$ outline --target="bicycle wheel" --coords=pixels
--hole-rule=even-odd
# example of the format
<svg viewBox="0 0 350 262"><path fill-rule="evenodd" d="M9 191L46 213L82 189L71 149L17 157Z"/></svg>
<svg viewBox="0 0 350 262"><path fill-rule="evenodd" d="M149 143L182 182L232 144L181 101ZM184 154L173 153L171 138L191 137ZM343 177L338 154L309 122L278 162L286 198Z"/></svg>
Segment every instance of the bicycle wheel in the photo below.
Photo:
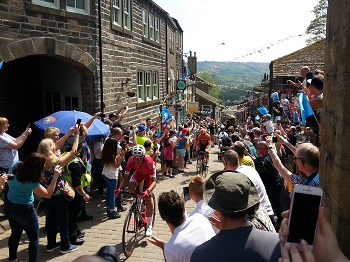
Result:
<svg viewBox="0 0 350 262"><path fill-rule="evenodd" d="M205 177L206 164L204 160L204 155L201 161L201 176L204 177Z"/></svg>
<svg viewBox="0 0 350 262"><path fill-rule="evenodd" d="M202 164L201 166L201 161L198 161L198 157L197 160L197 165L196 163L197 174L200 174L201 172Z"/></svg>
<svg viewBox="0 0 350 262"><path fill-rule="evenodd" d="M134 250L137 238L138 227L139 221L138 215L136 210L131 209L128 213L125 219L123 229L122 241L122 245L123 251L126 257L130 257Z"/></svg>
<svg viewBox="0 0 350 262"><path fill-rule="evenodd" d="M207 177L208 173L208 169L207 165L208 159L206 159L206 161L204 163L204 178Z"/></svg>

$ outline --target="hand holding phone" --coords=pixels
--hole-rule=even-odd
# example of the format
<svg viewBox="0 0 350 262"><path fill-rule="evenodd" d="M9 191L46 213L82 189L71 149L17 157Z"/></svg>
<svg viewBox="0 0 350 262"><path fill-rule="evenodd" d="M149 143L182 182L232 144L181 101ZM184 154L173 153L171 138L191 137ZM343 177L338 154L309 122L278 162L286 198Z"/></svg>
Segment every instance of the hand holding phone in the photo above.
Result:
<svg viewBox="0 0 350 262"><path fill-rule="evenodd" d="M99 116L101 117L105 117L107 115L103 113L100 113Z"/></svg>
<svg viewBox="0 0 350 262"><path fill-rule="evenodd" d="M295 185L293 190L288 224L289 230L289 234L285 245L288 249L292 244L298 246L300 243L301 239L304 239L308 244L311 250L313 250L314 243L317 226L317 219L322 197L324 191L320 188L303 185Z"/></svg>
<svg viewBox="0 0 350 262"><path fill-rule="evenodd" d="M79 126L82 120L81 119L77 119L76 124L79 128Z"/></svg>

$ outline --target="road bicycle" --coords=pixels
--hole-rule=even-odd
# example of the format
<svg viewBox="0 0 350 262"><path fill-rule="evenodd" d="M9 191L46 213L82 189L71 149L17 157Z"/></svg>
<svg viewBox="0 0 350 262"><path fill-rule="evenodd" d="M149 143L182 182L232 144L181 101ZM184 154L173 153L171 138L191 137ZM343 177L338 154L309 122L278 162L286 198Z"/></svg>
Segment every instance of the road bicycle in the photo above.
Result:
<svg viewBox="0 0 350 262"><path fill-rule="evenodd" d="M134 198L131 206L125 218L123 229L122 241L122 245L123 251L126 257L130 257L134 250L138 241L145 236L147 228L147 224L148 220L146 213L146 203L144 199L142 199L142 194L138 193L133 193L125 191L121 193L132 195ZM156 213L155 204L155 197L152 192L151 196L153 200L153 212L152 216L153 218L152 225L152 229L155 221L155 211Z"/></svg>
<svg viewBox="0 0 350 262"><path fill-rule="evenodd" d="M197 174L198 174L205 178L208 174L208 170L207 163L208 162L207 153L203 151L199 151L197 155L197 165L196 163L197 170Z"/></svg>

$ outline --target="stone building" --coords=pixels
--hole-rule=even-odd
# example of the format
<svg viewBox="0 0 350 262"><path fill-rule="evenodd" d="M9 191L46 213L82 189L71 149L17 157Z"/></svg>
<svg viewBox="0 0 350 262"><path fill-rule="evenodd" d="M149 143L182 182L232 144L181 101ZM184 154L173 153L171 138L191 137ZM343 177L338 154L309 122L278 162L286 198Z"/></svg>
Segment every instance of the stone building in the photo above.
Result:
<svg viewBox="0 0 350 262"><path fill-rule="evenodd" d="M8 118L11 123L10 133L13 135L20 134L27 124L59 110L78 110L93 114L99 111L107 113L114 112L122 105L131 108L123 122L136 124L144 121L146 117L158 117L156 110L168 93L172 82L168 81L171 68L174 72L174 79L182 73L182 55L176 50L182 50L183 40L182 30L177 20L171 18L167 12L150 0L17 0L19 1L3 0L0 4L0 61L4 61L0 74L1 106L0 115Z"/></svg>

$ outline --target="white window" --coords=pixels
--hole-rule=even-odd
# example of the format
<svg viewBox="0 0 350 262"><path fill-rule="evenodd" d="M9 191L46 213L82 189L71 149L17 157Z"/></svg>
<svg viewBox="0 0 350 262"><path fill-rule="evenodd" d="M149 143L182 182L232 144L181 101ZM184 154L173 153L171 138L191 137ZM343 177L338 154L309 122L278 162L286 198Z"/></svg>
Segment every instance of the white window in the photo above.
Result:
<svg viewBox="0 0 350 262"><path fill-rule="evenodd" d="M124 28L128 30L131 30L131 0L124 0L123 12L124 16Z"/></svg>
<svg viewBox="0 0 350 262"><path fill-rule="evenodd" d="M144 73L143 71L139 71L137 74L138 88L138 101L141 102L145 101L145 89L144 82L145 84L144 79Z"/></svg>
<svg viewBox="0 0 350 262"><path fill-rule="evenodd" d="M154 19L154 15L152 14L150 14L149 17L149 36L150 40L155 40L155 32L154 23L155 23Z"/></svg>
<svg viewBox="0 0 350 262"><path fill-rule="evenodd" d="M159 97L159 91L158 78L158 74L157 72L153 72L152 74L152 78L153 94L153 99L158 99Z"/></svg>
<svg viewBox="0 0 350 262"><path fill-rule="evenodd" d="M113 15L114 15L113 19L113 23L114 23L119 26L122 26L122 15L121 4L121 0L113 0L113 8L114 12Z"/></svg>
<svg viewBox="0 0 350 262"><path fill-rule="evenodd" d="M57 9L60 7L60 0L32 0L32 3L35 4L47 7L49 7Z"/></svg>
<svg viewBox="0 0 350 262"><path fill-rule="evenodd" d="M148 38L149 36L148 20L148 11L144 10L143 11L143 33L144 37Z"/></svg>
<svg viewBox="0 0 350 262"><path fill-rule="evenodd" d="M155 41L158 43L160 43L160 21L158 17L155 17Z"/></svg>
<svg viewBox="0 0 350 262"><path fill-rule="evenodd" d="M145 85L146 95L146 99L147 101L152 99L153 96L152 95L151 77L151 72L146 72L145 75Z"/></svg>
<svg viewBox="0 0 350 262"><path fill-rule="evenodd" d="M67 10L73 12L84 14L90 14L90 0L67 0Z"/></svg>

